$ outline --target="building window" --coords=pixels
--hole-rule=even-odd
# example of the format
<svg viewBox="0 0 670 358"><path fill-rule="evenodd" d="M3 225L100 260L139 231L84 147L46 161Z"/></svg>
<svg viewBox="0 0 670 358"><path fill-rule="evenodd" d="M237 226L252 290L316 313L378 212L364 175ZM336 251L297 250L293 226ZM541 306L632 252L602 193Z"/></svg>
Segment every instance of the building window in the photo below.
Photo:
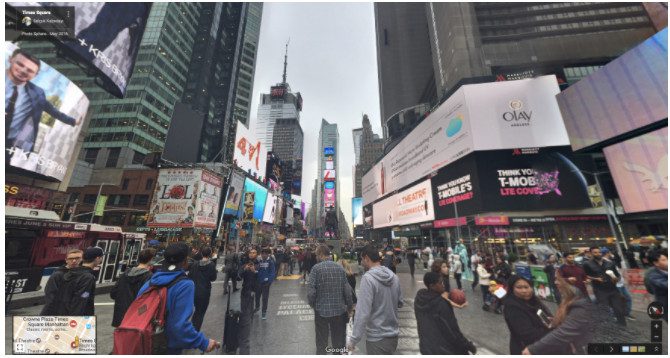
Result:
<svg viewBox="0 0 670 358"><path fill-rule="evenodd" d="M145 187L145 190L151 190L153 189L153 185L154 181L151 177L150 179L147 179Z"/></svg>
<svg viewBox="0 0 670 358"><path fill-rule="evenodd" d="M97 156L99 152L99 148L90 148L86 150L84 161L91 164L95 164L97 157Z"/></svg>
<svg viewBox="0 0 670 358"><path fill-rule="evenodd" d="M109 151L109 155L107 159L106 166L108 168L113 168L117 166L121 148L111 148Z"/></svg>
<svg viewBox="0 0 670 358"><path fill-rule="evenodd" d="M129 189L128 188L129 183L129 179L123 179L122 185L122 189L125 190Z"/></svg>
<svg viewBox="0 0 670 358"><path fill-rule="evenodd" d="M96 202L97 195L95 194L86 194L84 197L84 204L89 204L94 205Z"/></svg>
<svg viewBox="0 0 670 358"><path fill-rule="evenodd" d="M142 164L146 156L146 155L141 153L137 151L134 152L133 160L133 164Z"/></svg>
<svg viewBox="0 0 670 358"><path fill-rule="evenodd" d="M149 195L135 195L133 202L133 206L145 206L148 204L149 200Z"/></svg>
<svg viewBox="0 0 670 358"><path fill-rule="evenodd" d="M387 45L388 45L388 33L387 29L384 29L384 44Z"/></svg>

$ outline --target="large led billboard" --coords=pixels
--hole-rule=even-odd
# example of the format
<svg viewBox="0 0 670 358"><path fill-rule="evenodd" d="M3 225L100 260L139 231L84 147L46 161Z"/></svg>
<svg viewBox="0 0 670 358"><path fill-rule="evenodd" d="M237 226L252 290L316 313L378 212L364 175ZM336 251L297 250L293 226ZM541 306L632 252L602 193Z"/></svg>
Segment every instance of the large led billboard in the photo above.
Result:
<svg viewBox="0 0 670 358"><path fill-rule="evenodd" d="M622 203L626 213L632 213L659 210L667 210L668 206L668 130L666 126L665 128L604 148L604 153Z"/></svg>
<svg viewBox="0 0 670 358"><path fill-rule="evenodd" d="M6 71L5 90L5 151L6 164L41 175L62 181L65 177L68 166L72 159L80 132L89 107L89 100L80 89L65 76L28 52L20 49L13 43L5 42L5 67Z"/></svg>
<svg viewBox="0 0 670 358"><path fill-rule="evenodd" d="M336 171L334 170L324 170L323 179L325 181L334 181L336 178Z"/></svg>
<svg viewBox="0 0 670 358"><path fill-rule="evenodd" d="M151 227L208 228L215 228L218 216L219 204L221 198L222 178L211 172L202 169L180 168L170 168L166 169L160 169L157 181L156 190L153 197L147 226Z"/></svg>
<svg viewBox="0 0 670 358"><path fill-rule="evenodd" d="M277 196L268 193L265 205L263 216L263 222L270 223L274 223L276 219L277 209Z"/></svg>
<svg viewBox="0 0 670 358"><path fill-rule="evenodd" d="M264 210L268 194L268 192L266 188L252 180L246 177L244 185L244 189L245 193L254 193L253 214L253 219L260 221L262 221L264 213ZM242 217L244 210L240 210L239 217Z"/></svg>
<svg viewBox="0 0 670 358"><path fill-rule="evenodd" d="M49 6L51 10L56 6L63 8L63 12L68 11L67 7L74 7L74 39L66 36L56 38L61 44L74 53L78 58L87 62L101 74L107 90L118 97L123 97L133 71L134 65L151 7L151 3L145 2L64 2L54 3L40 2L38 3L10 3L14 7L24 7L29 6L39 8ZM49 30L58 30L58 22L49 22ZM60 14L64 19L66 14Z"/></svg>
<svg viewBox="0 0 670 358"><path fill-rule="evenodd" d="M392 226L413 224L423 222L432 221L435 219L433 207L433 200L430 180L426 180L410 188L376 203L373 205L374 229Z"/></svg>
<svg viewBox="0 0 670 358"><path fill-rule="evenodd" d="M354 197L356 198L352 198L352 219L353 225L363 225L363 213L362 198L358 197Z"/></svg>
<svg viewBox="0 0 670 358"><path fill-rule="evenodd" d="M239 208L243 190L244 190L244 180L245 178L242 174L234 172L231 178L231 182L229 186L228 193L228 197L225 206L224 215L237 215Z"/></svg>
<svg viewBox="0 0 670 358"><path fill-rule="evenodd" d="M336 199L335 193L335 189L324 189L324 205L326 208L335 207Z"/></svg>
<svg viewBox="0 0 670 358"><path fill-rule="evenodd" d="M637 129L653 124L668 118L668 29L666 28L650 38L559 94L557 99L570 139L572 147L575 151L590 147Z"/></svg>
<svg viewBox="0 0 670 358"><path fill-rule="evenodd" d="M554 75L522 80L464 85L417 126L397 145L364 175L362 183L362 197L365 205L408 185L455 161L473 151L570 145L555 97L560 88Z"/></svg>
<svg viewBox="0 0 670 358"><path fill-rule="evenodd" d="M238 121L237 126L236 138L234 154L233 160L237 166L251 175L256 177L260 180L266 175L267 155L267 149L245 125Z"/></svg>

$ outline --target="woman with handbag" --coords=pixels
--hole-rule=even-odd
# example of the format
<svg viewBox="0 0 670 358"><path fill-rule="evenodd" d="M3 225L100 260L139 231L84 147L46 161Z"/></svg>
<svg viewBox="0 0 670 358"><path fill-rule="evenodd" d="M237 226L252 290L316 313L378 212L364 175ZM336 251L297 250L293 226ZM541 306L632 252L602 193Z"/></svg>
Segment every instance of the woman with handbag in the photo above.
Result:
<svg viewBox="0 0 670 358"><path fill-rule="evenodd" d="M593 306L588 298L584 297L580 290L576 287L569 284L558 272L556 275L556 285L561 295L562 299L556 313L551 321L551 331L539 340L527 346L521 353L525 355L570 354L586 354L588 344L591 340L594 331L593 326Z"/></svg>
<svg viewBox="0 0 670 358"><path fill-rule="evenodd" d="M510 331L510 354L515 355L521 354L524 348L540 339L550 331L549 325L551 318L551 313L534 293L532 282L523 277L516 275L510 281L508 285L510 292L504 298L505 305L504 314L505 320ZM550 321L543 321L546 317Z"/></svg>

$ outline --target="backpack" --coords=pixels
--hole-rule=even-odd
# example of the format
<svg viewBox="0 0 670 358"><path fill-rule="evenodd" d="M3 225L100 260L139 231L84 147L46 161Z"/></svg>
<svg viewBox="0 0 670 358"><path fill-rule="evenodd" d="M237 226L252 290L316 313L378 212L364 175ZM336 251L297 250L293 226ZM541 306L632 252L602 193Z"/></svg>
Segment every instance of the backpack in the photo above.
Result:
<svg viewBox="0 0 670 358"><path fill-rule="evenodd" d="M148 289L130 305L119 327L114 330L113 341L113 355L134 355L167 354L167 339L165 334L167 295L168 289L177 283L187 278L186 275L180 275L168 285L150 285Z"/></svg>

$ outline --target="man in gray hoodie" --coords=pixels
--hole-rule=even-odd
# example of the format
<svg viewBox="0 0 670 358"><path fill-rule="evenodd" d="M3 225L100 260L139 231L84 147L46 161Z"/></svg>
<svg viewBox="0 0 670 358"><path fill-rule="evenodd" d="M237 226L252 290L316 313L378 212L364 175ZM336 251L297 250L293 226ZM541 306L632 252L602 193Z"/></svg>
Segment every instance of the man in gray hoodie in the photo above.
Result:
<svg viewBox="0 0 670 358"><path fill-rule="evenodd" d="M352 335L347 339L347 350L352 353L357 343L361 341L365 332L366 335L366 350L368 355L387 355L392 354L397 350L399 330L398 310L403 304L399 280L391 270L381 265L381 257L379 250L368 244L362 251L362 263L367 272L362 278L357 303Z"/></svg>

